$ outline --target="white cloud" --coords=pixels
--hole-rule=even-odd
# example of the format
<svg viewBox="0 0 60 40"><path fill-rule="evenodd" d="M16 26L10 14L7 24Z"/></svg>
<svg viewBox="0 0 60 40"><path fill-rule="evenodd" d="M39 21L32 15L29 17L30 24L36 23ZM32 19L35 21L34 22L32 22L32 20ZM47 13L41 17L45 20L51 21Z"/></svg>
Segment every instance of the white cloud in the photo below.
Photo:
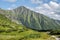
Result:
<svg viewBox="0 0 60 40"><path fill-rule="evenodd" d="M6 8L9 10L11 10L11 8Z"/></svg>
<svg viewBox="0 0 60 40"><path fill-rule="evenodd" d="M51 8L58 8L59 6L59 4L55 2L51 1L50 2L49 4Z"/></svg>
<svg viewBox="0 0 60 40"><path fill-rule="evenodd" d="M48 13L52 15L56 13L54 12L50 12L51 13Z"/></svg>
<svg viewBox="0 0 60 40"><path fill-rule="evenodd" d="M44 2L41 0L31 0L32 3L38 4L42 4Z"/></svg>
<svg viewBox="0 0 60 40"><path fill-rule="evenodd" d="M12 2L16 2L18 0L4 0L2 1Z"/></svg>
<svg viewBox="0 0 60 40"><path fill-rule="evenodd" d="M34 8L36 9L33 9L37 12L41 13L52 18L60 20L60 15L57 14L59 13L55 13L60 11L60 4L57 3L53 1L48 2L50 3L45 3Z"/></svg>
<svg viewBox="0 0 60 40"><path fill-rule="evenodd" d="M43 3L43 7L45 7L46 9L50 9L52 8L48 5L50 4L45 3L44 5Z"/></svg>

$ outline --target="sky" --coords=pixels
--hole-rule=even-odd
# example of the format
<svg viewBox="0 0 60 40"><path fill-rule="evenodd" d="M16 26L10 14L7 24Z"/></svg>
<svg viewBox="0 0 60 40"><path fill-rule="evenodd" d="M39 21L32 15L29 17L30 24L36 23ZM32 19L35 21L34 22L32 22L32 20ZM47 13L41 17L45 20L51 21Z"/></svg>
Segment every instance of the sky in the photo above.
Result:
<svg viewBox="0 0 60 40"><path fill-rule="evenodd" d="M52 18L60 20L60 0L0 0L0 8L10 10L16 8L20 6L24 6L32 10L43 14Z"/></svg>

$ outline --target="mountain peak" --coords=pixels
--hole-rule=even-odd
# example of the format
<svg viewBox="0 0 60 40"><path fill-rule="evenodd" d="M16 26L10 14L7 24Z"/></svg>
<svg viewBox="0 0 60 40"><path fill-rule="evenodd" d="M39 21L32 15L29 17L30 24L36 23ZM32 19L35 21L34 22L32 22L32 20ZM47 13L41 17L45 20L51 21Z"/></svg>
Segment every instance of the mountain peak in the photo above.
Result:
<svg viewBox="0 0 60 40"><path fill-rule="evenodd" d="M16 8L13 10L18 9L19 10L24 9L28 9L24 6L20 6Z"/></svg>

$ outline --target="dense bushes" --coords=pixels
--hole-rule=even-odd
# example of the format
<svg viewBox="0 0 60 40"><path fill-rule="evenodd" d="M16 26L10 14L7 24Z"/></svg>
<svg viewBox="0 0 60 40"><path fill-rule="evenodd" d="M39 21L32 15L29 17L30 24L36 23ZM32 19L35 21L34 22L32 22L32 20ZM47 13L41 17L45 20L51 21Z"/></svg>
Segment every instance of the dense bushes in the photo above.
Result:
<svg viewBox="0 0 60 40"><path fill-rule="evenodd" d="M60 29L55 29L57 30L53 30L49 33L52 35L60 35Z"/></svg>
<svg viewBox="0 0 60 40"><path fill-rule="evenodd" d="M34 38L32 39L36 38L40 38L40 34L29 34L31 35L27 35L20 39L18 40L25 40L30 38Z"/></svg>

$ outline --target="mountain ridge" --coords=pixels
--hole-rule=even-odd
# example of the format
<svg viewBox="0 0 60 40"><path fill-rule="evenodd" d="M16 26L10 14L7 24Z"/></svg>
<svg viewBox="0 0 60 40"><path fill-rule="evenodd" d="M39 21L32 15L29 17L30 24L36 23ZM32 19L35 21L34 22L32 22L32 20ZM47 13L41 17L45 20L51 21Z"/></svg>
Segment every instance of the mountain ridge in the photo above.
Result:
<svg viewBox="0 0 60 40"><path fill-rule="evenodd" d="M22 23L24 25L30 28L37 30L51 30L60 29L60 22L58 25L58 22L54 22L56 21L42 14L38 13L26 8L27 7L22 6L20 7L19 7L15 9L11 10L8 12L7 11L8 15L7 13L9 19L13 20L17 20L17 21ZM9 15L10 15L10 16L9 17Z"/></svg>
<svg viewBox="0 0 60 40"><path fill-rule="evenodd" d="M19 8L13 10L15 11L15 13L17 13L17 19L20 21L21 21L22 24L28 27L29 26L34 29L41 30L44 29L45 30L47 29L48 30L48 29L51 30L52 29L53 30L53 29L60 29L60 24L57 24L55 21L56 21L42 14L30 10L24 7L19 7ZM49 23L48 25L47 23ZM43 20L41 21L41 20ZM44 25L46 25L44 26ZM53 27L53 26L55 26ZM47 28L45 29L45 28ZM47 22L47 23L46 23ZM53 24L53 25L52 24ZM37 27L38 26L38 27ZM48 28L47 27L48 27ZM50 29L49 29L50 28Z"/></svg>

